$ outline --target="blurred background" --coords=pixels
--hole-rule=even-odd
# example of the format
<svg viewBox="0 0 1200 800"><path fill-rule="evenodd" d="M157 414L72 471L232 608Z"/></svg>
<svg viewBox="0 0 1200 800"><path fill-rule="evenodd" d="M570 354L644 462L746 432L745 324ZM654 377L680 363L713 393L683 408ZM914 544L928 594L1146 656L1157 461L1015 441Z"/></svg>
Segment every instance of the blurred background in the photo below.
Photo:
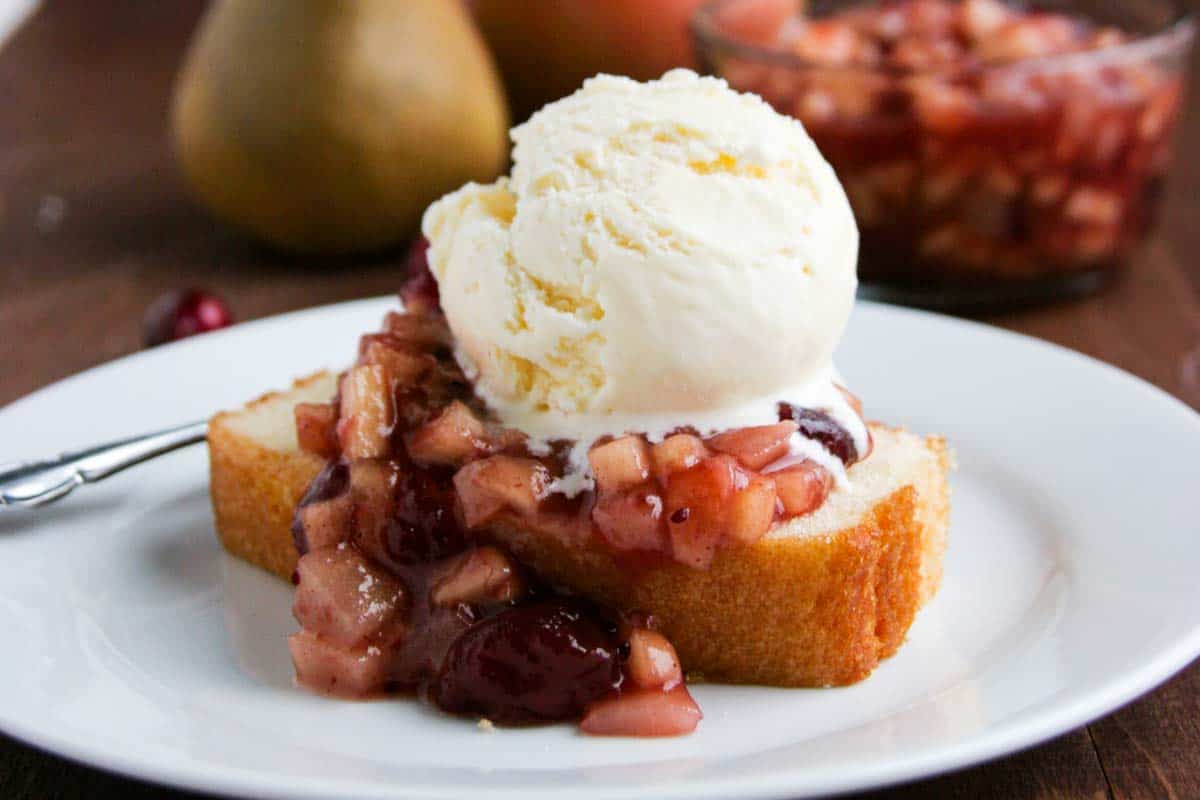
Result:
<svg viewBox="0 0 1200 800"><path fill-rule="evenodd" d="M251 0L170 3L3 0L0 21L10 29L0 53L0 289L0 359L55 364L13 376L0 399L13 399L43 382L151 343L282 310L395 290L426 204L466 180L488 181L507 170L507 128L600 70L647 79L678 65L718 74L804 121L846 186L864 235L860 269L865 295L977 315L1086 295L1153 270L1154 252L1171 261L1190 294L1196 285L1194 212L1196 117L1186 86L1193 65L1189 9L1173 0L1057 0L1033 14L992 0L893 0L885 4L787 0L435 0L273 3ZM57 331L33 341L22 331Z"/></svg>
<svg viewBox="0 0 1200 800"><path fill-rule="evenodd" d="M1200 106L1188 15L1196 0L1053 0L1034 13L993 0L892 0L888 3L778 0L177 0L0 0L0 405L83 369L170 339L288 310L397 291L410 259L421 258L416 225L426 203L468 179L487 181L507 170L507 127L600 70L650 79L677 65L718 74L805 122L847 188L864 236L860 271L866 296L950 310L1063 344L1128 369L1200 408L1200 166ZM1013 759L935 782L910 796L1093 796L1086 783L1103 757L1110 796L1196 796L1200 775L1187 769L1200 738L1200 672L1194 667L1150 697L1085 730ZM131 797L132 784L97 776L0 738L0 796L85 796L94 782Z"/></svg>

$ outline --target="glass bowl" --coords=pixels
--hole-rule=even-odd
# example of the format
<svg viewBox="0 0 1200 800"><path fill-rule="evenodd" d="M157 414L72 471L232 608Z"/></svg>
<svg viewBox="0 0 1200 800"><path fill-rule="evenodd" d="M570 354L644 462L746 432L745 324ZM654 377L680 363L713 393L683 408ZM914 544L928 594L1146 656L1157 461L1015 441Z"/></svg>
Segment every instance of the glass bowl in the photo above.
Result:
<svg viewBox="0 0 1200 800"><path fill-rule="evenodd" d="M1040 4L1031 12L993 0L892 0L882 3L815 0L803 16L761 17L765 8L787 4L760 0L717 0L700 7L691 25L702 65L740 90L759 94L781 112L799 118L837 172L853 205L861 233L860 278L873 296L927 306L961 308L1034 302L1093 291L1124 268L1152 225L1171 155L1171 139L1180 110L1185 65L1194 30L1192 16L1175 0L1067 0Z"/></svg>

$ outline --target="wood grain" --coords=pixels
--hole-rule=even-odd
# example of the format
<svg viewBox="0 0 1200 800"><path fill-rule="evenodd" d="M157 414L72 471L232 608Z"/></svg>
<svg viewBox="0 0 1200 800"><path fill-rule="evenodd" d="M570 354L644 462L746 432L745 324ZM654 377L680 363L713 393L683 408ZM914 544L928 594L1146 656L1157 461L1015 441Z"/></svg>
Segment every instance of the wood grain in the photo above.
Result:
<svg viewBox="0 0 1200 800"><path fill-rule="evenodd" d="M197 0L156 3L133 0L51 0L0 52L0 405L82 369L140 349L140 313L164 289L200 284L226 295L240 319L395 290L400 268L397 254L337 262L294 259L252 246L214 225L188 202L172 163L165 136L166 102L176 65L202 4ZM986 321L1062 344L1132 371L1200 409L1200 226L1194 222L1200 201L1200 81L1192 80L1190 110L1180 137L1182 147L1159 235L1121 284L1099 297L1075 304L989 317ZM880 798L1200 798L1200 666L1194 665L1160 689L1107 718L1032 750L976 768L863 797ZM0 736L0 798L164 797L167 791L69 763Z"/></svg>

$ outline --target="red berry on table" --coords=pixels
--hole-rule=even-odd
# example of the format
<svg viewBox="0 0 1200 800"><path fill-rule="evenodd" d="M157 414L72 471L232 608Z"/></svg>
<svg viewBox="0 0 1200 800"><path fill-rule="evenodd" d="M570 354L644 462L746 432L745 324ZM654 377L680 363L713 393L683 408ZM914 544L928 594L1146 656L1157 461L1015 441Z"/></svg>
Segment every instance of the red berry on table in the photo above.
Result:
<svg viewBox="0 0 1200 800"><path fill-rule="evenodd" d="M143 339L146 346L151 347L225 327L233 324L233 317L222 299L211 293L195 288L168 292L155 299L148 308L143 319Z"/></svg>

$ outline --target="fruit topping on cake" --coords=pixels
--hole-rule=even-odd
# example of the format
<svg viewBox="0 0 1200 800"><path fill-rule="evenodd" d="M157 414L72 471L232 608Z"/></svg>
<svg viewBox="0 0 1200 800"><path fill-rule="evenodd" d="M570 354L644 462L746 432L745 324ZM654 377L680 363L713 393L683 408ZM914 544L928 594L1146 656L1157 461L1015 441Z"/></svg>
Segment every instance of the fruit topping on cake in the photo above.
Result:
<svg viewBox="0 0 1200 800"><path fill-rule="evenodd" d="M300 557L294 611L303 629L290 640L300 684L347 697L411 690L444 710L512 725L578 719L584 731L599 734L670 735L690 732L701 719L676 652L651 616L605 607L547 582L502 546L499 532L516 529L572 549L594 551L635 571L668 567L704 572L724 550L753 547L776 526L817 511L836 488L849 486L848 468L869 455L872 443L857 399L842 387L831 357L852 306L857 236L844 192L798 122L777 115L759 99L733 93L719 81L677 71L650 85L602 76L516 130L513 176L489 186L470 185L431 206L424 226L431 243L412 252L405 313L389 313L380 332L362 336L357 362L341 376L333 402L295 408L300 447L328 462L297 508L293 532Z"/></svg>

